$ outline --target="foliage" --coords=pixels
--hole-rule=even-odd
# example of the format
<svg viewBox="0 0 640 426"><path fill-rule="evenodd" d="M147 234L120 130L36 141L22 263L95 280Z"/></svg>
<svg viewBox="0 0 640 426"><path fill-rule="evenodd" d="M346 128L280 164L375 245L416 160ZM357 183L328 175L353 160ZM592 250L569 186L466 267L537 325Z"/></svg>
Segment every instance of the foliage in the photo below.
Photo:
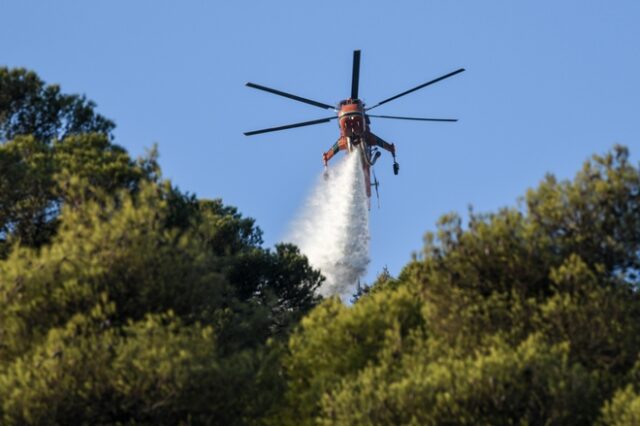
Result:
<svg viewBox="0 0 640 426"><path fill-rule="evenodd" d="M133 161L123 148L113 144L102 134L83 134L69 137L50 144L45 143L31 136L21 136L0 146L0 234L4 255L6 255L8 246L18 241L25 246L38 247L48 242L55 233L60 209L63 203L77 204L78 200L72 184L74 178L86 181L85 188L113 194L120 189L126 189L133 192L142 180L151 180L157 167L154 157Z"/></svg>
<svg viewBox="0 0 640 426"><path fill-rule="evenodd" d="M278 244L273 251L262 247L261 232L253 219L243 217L236 208L222 204L222 200L202 200L181 191L161 178L155 149L144 159L134 160L103 133L78 133L50 141L41 136L50 130L39 120L33 134L18 136L0 145L0 234L3 252L0 261L0 423L10 425L39 424L252 424L271 413L284 392L285 384L279 361L291 329L320 299L314 293L322 279L295 246ZM33 107L45 114L45 107L40 103Z"/></svg>
<svg viewBox="0 0 640 426"><path fill-rule="evenodd" d="M325 394L322 400L323 413L322 424L404 424L427 425L454 424L484 425L507 424L581 424L593 414L594 408L589 409L595 392L595 380L582 366L568 366L567 345L550 347L535 336L531 337L514 348L499 340L467 356L453 353L438 357L428 348L421 347L417 350L405 351L400 357L383 359L379 364L365 368L353 381L343 382L338 392Z"/></svg>
<svg viewBox="0 0 640 426"><path fill-rule="evenodd" d="M55 139L61 140L70 135L96 132L109 136L114 128L114 123L94 111L96 104L83 96L63 94L58 85L47 85L33 72L21 68L9 69L5 67L0 67L0 142L8 141L20 135L33 135L36 139L45 143L49 143Z"/></svg>
<svg viewBox="0 0 640 426"><path fill-rule="evenodd" d="M195 219L192 226L182 230L165 226L170 209L161 188L151 183L143 184L134 196L123 190L113 197L94 189L87 191L80 180L72 180L70 193L79 203L63 207L58 230L51 243L37 250L16 245L0 267L0 413L6 424L73 423L79 419L88 423L136 420L148 424L174 424L182 422L235 424L255 419L270 409L283 386L277 363L280 341L294 322L316 302L313 292L321 280L295 249L282 246L273 253L250 244L231 255L227 247L244 238L212 240L203 238L203 228L211 235L224 228L220 222L239 230L244 219L237 215L229 223L228 209L222 209L222 217L213 214ZM259 276L251 299L244 296L242 285ZM237 264L244 251L253 257L241 259L248 275L242 275ZM270 395L260 394L266 388L273 389Z"/></svg>
<svg viewBox="0 0 640 426"><path fill-rule="evenodd" d="M362 299L351 308L346 307L336 298L326 300L301 321L301 329L290 338L289 345L291 356L285 361L290 378L288 399L292 402L290 412L284 414L292 424L312 421L318 410L317 405L322 395L338 383L353 380L358 373L369 364L375 363L383 351L390 350L399 353L405 345L411 344L413 339L412 335L424 325L420 311L420 306L413 294L407 288L389 295L380 293Z"/></svg>
<svg viewBox="0 0 640 426"><path fill-rule="evenodd" d="M603 424L619 426L640 424L640 396L634 389L632 385L628 386L617 391L612 400L605 405L603 411Z"/></svg>
<svg viewBox="0 0 640 426"><path fill-rule="evenodd" d="M0 69L0 260L0 424L420 424L634 424L640 422L640 330L640 169L630 164L628 149L619 146L586 162L573 180L560 181L550 175L528 192L519 206L487 214L470 213L466 225L456 213L442 216L434 233L427 233L423 253L413 259L395 279L385 269L371 286L360 289L348 307L335 297L322 301L314 294L323 279L296 247L284 243L265 250L256 222L220 200L202 200L162 180L155 149L144 159L135 160L109 139L112 123L93 112L94 105L83 97L63 95L56 86L46 86L33 72Z"/></svg>
<svg viewBox="0 0 640 426"><path fill-rule="evenodd" d="M466 227L455 213L441 217L436 233L427 233L423 255L408 264L396 280L385 279L349 308L332 299L315 308L290 339L286 370L290 381L283 413L294 423L298 417L311 424L587 424L598 422L628 424L634 419L637 391L626 386L636 382L635 367L640 351L640 301L637 293L640 245L640 170L629 163L627 148L615 147L611 153L588 160L573 181L558 181L549 174L538 188L529 190L521 208L506 208L491 214L470 213Z"/></svg>
<svg viewBox="0 0 640 426"><path fill-rule="evenodd" d="M373 283L369 285L358 282L356 286L355 292L352 296L351 303L355 303L361 298L373 292L380 291L387 288L396 286L397 282L391 274L386 266L385 266L381 272L377 276Z"/></svg>

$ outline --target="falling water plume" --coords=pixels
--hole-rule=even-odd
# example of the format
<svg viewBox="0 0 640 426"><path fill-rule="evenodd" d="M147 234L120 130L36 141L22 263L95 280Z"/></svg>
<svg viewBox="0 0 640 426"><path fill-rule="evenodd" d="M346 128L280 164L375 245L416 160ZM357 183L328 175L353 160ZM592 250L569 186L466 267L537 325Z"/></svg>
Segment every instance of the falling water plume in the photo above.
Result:
<svg viewBox="0 0 640 426"><path fill-rule="evenodd" d="M287 239L297 245L308 258L312 266L320 269L326 280L318 291L324 296L338 295L345 297L353 293L354 286L364 274L369 263L369 251L368 202L365 190L360 156L357 152L344 156L337 165L329 170L328 178L320 177L304 207L293 223Z"/></svg>

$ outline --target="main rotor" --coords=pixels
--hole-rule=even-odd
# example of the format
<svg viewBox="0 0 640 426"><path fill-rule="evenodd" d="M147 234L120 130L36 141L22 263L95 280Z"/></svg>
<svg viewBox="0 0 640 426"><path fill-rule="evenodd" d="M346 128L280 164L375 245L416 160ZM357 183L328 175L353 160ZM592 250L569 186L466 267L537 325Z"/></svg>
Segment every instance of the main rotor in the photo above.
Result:
<svg viewBox="0 0 640 426"><path fill-rule="evenodd" d="M362 109L368 117L421 121L446 122L456 122L458 119L432 118L391 116L385 115L375 115L365 112L371 110L391 101L416 91L465 71L465 69L461 68L391 97L383 100L366 109L364 103L358 98L359 94L359 86L360 60L361 54L360 50L354 50L353 55L351 97L340 102L337 108L331 105L295 95L250 82L246 83L246 86L304 103L320 108L337 112L343 105L350 104L358 104L362 106ZM247 132L243 133L247 136L288 129L325 123L338 118L335 114L334 116L308 121Z"/></svg>
<svg viewBox="0 0 640 426"><path fill-rule="evenodd" d="M351 94L351 100L358 100L359 77L360 69L360 58L361 50L354 50L353 55L352 79Z"/></svg>

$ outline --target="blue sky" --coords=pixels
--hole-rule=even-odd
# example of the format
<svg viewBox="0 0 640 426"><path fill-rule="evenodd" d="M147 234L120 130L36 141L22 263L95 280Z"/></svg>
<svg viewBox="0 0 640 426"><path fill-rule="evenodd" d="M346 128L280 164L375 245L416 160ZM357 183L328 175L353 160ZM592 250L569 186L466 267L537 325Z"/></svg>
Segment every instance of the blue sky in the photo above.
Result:
<svg viewBox="0 0 640 426"><path fill-rule="evenodd" d="M136 156L158 142L164 175L180 187L204 198L222 198L259 222L269 247L281 239L322 169L321 155L339 136L335 123L246 138L243 131L324 117L326 111L243 87L248 80L331 104L349 96L352 49L362 49L360 95L369 105L462 66L467 72L377 108L377 114L452 117L460 120L457 124L373 120L372 131L397 145L401 174L393 177L389 157L381 158L377 166L382 208L371 208L371 280L386 264L395 275L422 246L423 232L434 229L437 217L452 210L465 214L468 204L481 213L512 204L549 171L562 178L571 177L590 154L604 152L617 143L628 145L636 162L640 151L640 25L640 1L362 1L113 1L105 2L0 0L0 64L34 69L45 81L60 83L64 92L83 93L97 102L99 111L117 123L116 141Z"/></svg>

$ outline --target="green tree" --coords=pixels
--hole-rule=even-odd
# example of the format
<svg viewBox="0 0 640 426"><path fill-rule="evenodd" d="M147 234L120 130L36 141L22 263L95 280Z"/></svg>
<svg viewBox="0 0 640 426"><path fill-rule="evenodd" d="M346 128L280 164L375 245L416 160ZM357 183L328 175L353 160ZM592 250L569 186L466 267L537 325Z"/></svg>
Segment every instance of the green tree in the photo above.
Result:
<svg viewBox="0 0 640 426"><path fill-rule="evenodd" d="M640 395L635 391L633 386L630 385L616 392L612 400L605 405L603 411L603 424L617 426L635 425L640 423Z"/></svg>
<svg viewBox="0 0 640 426"><path fill-rule="evenodd" d="M534 335L514 348L497 339L490 345L478 349L475 354L450 353L438 358L429 347L418 347L397 357L384 357L377 365L365 367L355 380L342 382L338 391L324 394L322 402L323 413L321 424L402 424L425 425L457 424L478 425L515 424L585 424L598 410L598 406L590 406L596 389L596 379L578 365L571 366L567 354L569 345L549 346Z"/></svg>
<svg viewBox="0 0 640 426"><path fill-rule="evenodd" d="M0 97L18 112L5 113L4 137L12 137L0 146L0 406L0 423L9 425L40 424L252 424L275 411L285 389L280 360L290 330L320 299L314 294L322 279L294 245L277 245L273 251L262 247L261 231L254 222L220 200L201 200L162 180L155 149L145 159L135 160L109 139L108 131L114 127L92 112L93 105L80 98L72 98L92 111L84 125L63 114L58 122L49 115L58 96L70 101L53 86L44 87L34 74L19 71L3 75Z"/></svg>
<svg viewBox="0 0 640 426"><path fill-rule="evenodd" d="M535 189L529 190L520 208L506 208L490 214L470 213L466 226L456 213L442 216L436 233L427 233L423 255L407 265L396 281L380 285L350 308L336 301L325 301L304 320L290 339L286 368L289 379L285 412L293 413L288 418L323 424L588 424L604 420L632 418L624 404L635 404L634 369L640 350L640 302L637 292L640 251L640 170L629 163L627 148L615 147L611 152L588 160L572 181L557 181L551 174Z"/></svg>
<svg viewBox="0 0 640 426"><path fill-rule="evenodd" d="M62 94L59 85L47 85L34 72L19 68L10 69L6 67L0 67L0 142L8 141L20 135L32 135L41 142L49 143L56 139L61 140L68 136L75 134L83 134L95 132L110 136L115 126L113 122L94 111L96 104L83 96Z"/></svg>
<svg viewBox="0 0 640 426"><path fill-rule="evenodd" d="M132 160L124 149L110 142L105 135L94 134L76 135L48 144L30 136L21 136L0 146L0 241L5 255L10 245L16 242L33 247L38 247L49 241L55 232L61 206L66 203L73 205L78 202L72 196L77 196L71 187L71 181L75 178L82 178L95 190L114 193L123 188L134 192L142 180L154 180L157 167L154 156L136 161Z"/></svg>
<svg viewBox="0 0 640 426"><path fill-rule="evenodd" d="M369 365L376 363L389 352L393 358L399 356L405 346L413 344L416 333L420 334L424 326L420 303L415 294L405 287L391 294L377 292L361 299L351 308L344 306L337 297L326 300L301 321L300 328L291 337L289 343L290 356L284 360L290 380L287 397L290 404L279 416L290 424L313 424L315 418L319 413L319 404L323 395L343 383L354 380L363 369Z"/></svg>
<svg viewBox="0 0 640 426"><path fill-rule="evenodd" d="M46 424L138 422L153 424L197 423L243 424L255 421L272 410L285 388L278 361L282 343L292 325L315 303L314 291L321 277L293 247L283 245L273 252L259 247L239 231L245 221L234 209L220 208L219 215L194 218L191 226L184 228L166 226L171 210L163 187L153 183L142 184L135 194L122 189L114 196L86 186L86 181L76 177L70 183L70 196L79 202L62 208L58 230L52 241L39 249L15 246L0 266L0 416L4 424ZM266 264L243 259L241 264L252 266L246 277L239 273L239 261L245 251ZM255 295L248 298L239 282L247 283L256 276ZM240 239L247 244L235 253L223 248L236 245ZM202 237L227 233L230 228L237 230L215 241ZM260 234L251 226L247 234Z"/></svg>

